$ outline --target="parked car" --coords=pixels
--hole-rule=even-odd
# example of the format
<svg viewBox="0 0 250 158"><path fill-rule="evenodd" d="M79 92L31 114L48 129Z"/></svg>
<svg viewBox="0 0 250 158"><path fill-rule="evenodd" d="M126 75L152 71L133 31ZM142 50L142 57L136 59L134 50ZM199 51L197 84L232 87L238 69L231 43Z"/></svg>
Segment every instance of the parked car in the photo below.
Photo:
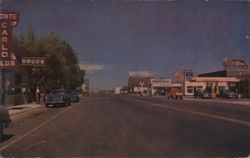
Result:
<svg viewBox="0 0 250 158"><path fill-rule="evenodd" d="M83 96L89 96L90 95L88 91L84 91L83 94Z"/></svg>
<svg viewBox="0 0 250 158"><path fill-rule="evenodd" d="M4 128L10 127L9 126L9 125L11 122L10 116L8 111L4 106L0 106L0 141L4 140L3 139L3 132Z"/></svg>
<svg viewBox="0 0 250 158"><path fill-rule="evenodd" d="M71 100L69 91L61 90L53 90L55 91L51 91L51 93L47 95L47 97L45 99L45 106L48 107L50 106L48 105L54 105L52 106L61 105L67 106L71 104Z"/></svg>
<svg viewBox="0 0 250 158"><path fill-rule="evenodd" d="M205 90L202 94L201 98L205 99L206 98L212 98L212 94L210 92L206 91Z"/></svg>
<svg viewBox="0 0 250 158"><path fill-rule="evenodd" d="M225 99L231 98L235 99L238 98L238 93L227 90L226 91L222 91L216 96L219 98L227 98Z"/></svg>
<svg viewBox="0 0 250 158"><path fill-rule="evenodd" d="M70 98L71 102L79 102L80 99L77 91L69 91Z"/></svg>
<svg viewBox="0 0 250 158"><path fill-rule="evenodd" d="M202 98L203 92L200 90L196 90L194 93L194 97L197 98Z"/></svg>
<svg viewBox="0 0 250 158"><path fill-rule="evenodd" d="M205 90L204 91L200 90L198 90L194 93L194 97L197 98L204 98L202 99L208 98L212 98L212 97L211 93Z"/></svg>

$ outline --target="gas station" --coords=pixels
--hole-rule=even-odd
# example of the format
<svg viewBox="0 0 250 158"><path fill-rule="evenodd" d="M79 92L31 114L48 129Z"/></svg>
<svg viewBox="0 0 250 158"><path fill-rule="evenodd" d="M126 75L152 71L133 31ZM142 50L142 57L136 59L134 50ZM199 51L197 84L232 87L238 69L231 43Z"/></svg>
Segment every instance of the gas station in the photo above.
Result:
<svg viewBox="0 0 250 158"><path fill-rule="evenodd" d="M191 80L187 81L185 81L185 95L194 95L194 92L197 90L206 90L211 93L212 97L214 97L221 91L229 90L235 92L237 92L239 83L240 80L234 77L193 77Z"/></svg>
<svg viewBox="0 0 250 158"><path fill-rule="evenodd" d="M222 91L228 91L233 92L239 94L240 97L250 97L250 70L248 67L248 65L244 60L240 59L228 59L226 58L223 63L224 68L226 69L222 70L211 72L200 74L187 80L186 77L181 81L184 88L183 93L188 96L194 95L195 90L207 91L214 97L219 93Z"/></svg>

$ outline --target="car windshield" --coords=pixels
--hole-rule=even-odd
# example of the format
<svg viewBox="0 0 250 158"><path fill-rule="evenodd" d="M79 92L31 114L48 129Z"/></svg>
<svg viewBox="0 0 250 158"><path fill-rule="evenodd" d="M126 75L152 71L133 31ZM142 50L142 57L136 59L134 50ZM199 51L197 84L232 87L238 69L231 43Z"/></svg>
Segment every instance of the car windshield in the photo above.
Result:
<svg viewBox="0 0 250 158"><path fill-rule="evenodd" d="M10 119L0 120L0 157L38 157L121 158L222 157L250 157L250 0L0 0L0 104L10 115Z"/></svg>
<svg viewBox="0 0 250 158"><path fill-rule="evenodd" d="M51 93L54 95L61 95L65 94L65 91L52 91Z"/></svg>

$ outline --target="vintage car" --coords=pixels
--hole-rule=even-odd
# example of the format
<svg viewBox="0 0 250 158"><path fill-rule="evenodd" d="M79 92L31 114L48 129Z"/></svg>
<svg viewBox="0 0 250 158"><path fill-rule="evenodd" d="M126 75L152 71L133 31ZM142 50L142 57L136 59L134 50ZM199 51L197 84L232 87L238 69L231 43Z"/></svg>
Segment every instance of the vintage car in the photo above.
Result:
<svg viewBox="0 0 250 158"><path fill-rule="evenodd" d="M78 92L73 90L74 91L69 91L69 95L70 95L71 102L79 102L80 98L79 97Z"/></svg>
<svg viewBox="0 0 250 158"><path fill-rule="evenodd" d="M237 99L238 97L238 93L232 91L226 90L224 91L220 91L218 95L217 93L217 97L220 98L221 98L230 99L228 98Z"/></svg>
<svg viewBox="0 0 250 158"><path fill-rule="evenodd" d="M70 92L69 91L61 90L54 90L49 93L51 94L48 94L45 98L45 106L48 107L51 105L55 106L60 105L67 106L71 104Z"/></svg>
<svg viewBox="0 0 250 158"><path fill-rule="evenodd" d="M197 98L202 98L204 99L208 98L212 98L212 95L209 91L205 90L201 91L203 90L198 90L194 92L194 97Z"/></svg>
<svg viewBox="0 0 250 158"><path fill-rule="evenodd" d="M196 90L194 93L194 97L197 98L201 98L203 94L202 90Z"/></svg>
<svg viewBox="0 0 250 158"><path fill-rule="evenodd" d="M166 95L167 95L168 99L178 99L182 100L183 98L183 94L180 88L171 87L169 91L168 91Z"/></svg>
<svg viewBox="0 0 250 158"><path fill-rule="evenodd" d="M212 98L212 94L210 92L206 91L205 90L202 94L201 98L206 99L206 98L211 99Z"/></svg>
<svg viewBox="0 0 250 158"><path fill-rule="evenodd" d="M0 106L0 141L4 140L3 139L3 129L9 127L9 125L11 122L10 116L8 111L4 106Z"/></svg>

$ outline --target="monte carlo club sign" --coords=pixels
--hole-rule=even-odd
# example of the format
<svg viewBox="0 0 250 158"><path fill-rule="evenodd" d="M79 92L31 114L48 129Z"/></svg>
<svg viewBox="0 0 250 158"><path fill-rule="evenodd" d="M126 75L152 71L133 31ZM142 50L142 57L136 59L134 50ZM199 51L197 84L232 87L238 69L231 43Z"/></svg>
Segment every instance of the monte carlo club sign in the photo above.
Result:
<svg viewBox="0 0 250 158"><path fill-rule="evenodd" d="M14 28L17 24L18 23L20 14L18 12L6 10L0 10L0 45L1 43L0 50L0 68L15 68L16 66L16 58L12 48L12 28Z"/></svg>

